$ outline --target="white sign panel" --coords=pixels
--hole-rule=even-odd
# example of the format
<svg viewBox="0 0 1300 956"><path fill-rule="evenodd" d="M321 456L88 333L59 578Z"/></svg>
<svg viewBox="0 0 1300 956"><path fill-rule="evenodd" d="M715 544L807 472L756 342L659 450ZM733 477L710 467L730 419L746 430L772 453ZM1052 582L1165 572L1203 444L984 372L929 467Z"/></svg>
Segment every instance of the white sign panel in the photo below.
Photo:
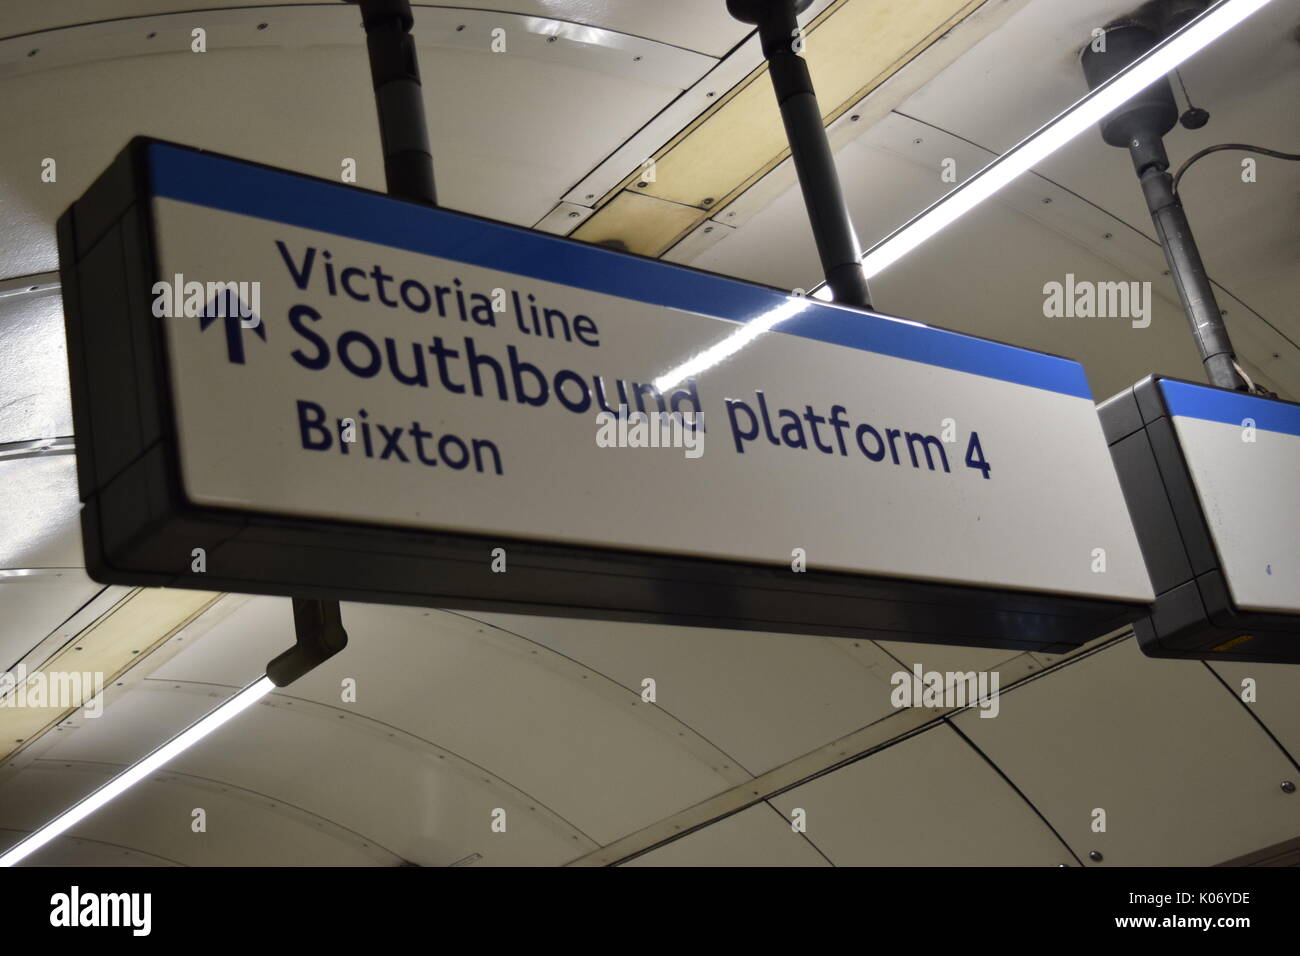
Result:
<svg viewBox="0 0 1300 956"><path fill-rule="evenodd" d="M196 504L276 514L634 550L842 572L1135 601L1153 597L1082 369L1066 360L496 225L188 152L155 147L153 211L159 284L153 289L166 340L185 494ZM256 318L215 317L210 283L234 283ZM630 412L683 414L643 421Z"/></svg>
<svg viewBox="0 0 1300 956"><path fill-rule="evenodd" d="M1162 379L1160 385L1233 601L1238 610L1300 614L1300 451L1300 406Z"/></svg>

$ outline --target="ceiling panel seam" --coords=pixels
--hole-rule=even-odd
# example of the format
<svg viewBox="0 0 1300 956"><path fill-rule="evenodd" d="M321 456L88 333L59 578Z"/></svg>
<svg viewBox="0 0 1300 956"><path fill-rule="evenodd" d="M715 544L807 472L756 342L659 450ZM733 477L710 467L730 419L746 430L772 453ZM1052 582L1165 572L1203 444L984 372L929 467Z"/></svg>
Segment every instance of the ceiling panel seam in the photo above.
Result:
<svg viewBox="0 0 1300 956"><path fill-rule="evenodd" d="M749 808L759 802L768 800L868 757L946 722L971 707L950 709L888 738L808 772L789 782L765 789L765 782L777 779L794 764L808 759L812 754L805 754L754 778L750 783L733 788L703 803L737 798L740 803L721 809L710 817L681 831L652 839L651 844L628 851L615 859L606 861L604 865L618 865ZM1004 692L1063 669L1131 637L1132 630L1124 630L1082 651L1052 663L1039 671L1028 674L1004 688ZM606 850L620 842L632 842L640 834L649 834L671 824L674 820L699 809L697 805L655 822L602 848ZM845 736L852 737L898 717L900 713L919 713L915 711L896 711ZM581 862L600 855L601 851L591 854L574 862ZM820 749L836 745L834 741Z"/></svg>
<svg viewBox="0 0 1300 956"><path fill-rule="evenodd" d="M1212 665L1210 661L1200 661L1203 665L1245 711L1291 763L1296 770L1300 773L1300 764L1262 719L1231 686L1223 676Z"/></svg>
<svg viewBox="0 0 1300 956"><path fill-rule="evenodd" d="M220 788L224 791L237 792L240 796L267 802L274 805L265 809L289 810L317 821L323 821L339 831L349 834L362 843L372 845L397 860L405 861L405 857L386 846L381 842L330 817L295 804L280 797L228 781L177 770L164 766L149 777L155 782L160 782L161 777L178 778L191 786L206 786ZM126 769L130 765L107 761L42 757L33 762L32 769L47 770L73 769L110 770L115 773ZM72 834L66 834L60 839L85 839ZM138 850L149 855L155 855L148 851ZM54 764L64 764L62 769Z"/></svg>
<svg viewBox="0 0 1300 956"><path fill-rule="evenodd" d="M797 835L815 852L824 859L829 866L836 867L837 865L809 836L806 830L796 830ZM791 822L771 801L766 799L763 801L778 817L784 826L790 826Z"/></svg>
<svg viewBox="0 0 1300 956"><path fill-rule="evenodd" d="M87 843L120 850L127 853L132 853L142 856L164 861L178 867L182 867L187 865L178 860L148 851L118 843L85 836L77 836L63 835L57 840L55 845L62 842L69 841L76 843ZM15 845L31 833L30 832L11 828L0 828L0 834L21 834L21 836L10 845Z"/></svg>
<svg viewBox="0 0 1300 956"><path fill-rule="evenodd" d="M643 847L629 851L604 865L616 866L630 861L701 830L812 781L835 772L850 764L858 762L886 749L902 743L943 723L944 717L938 716L894 738L793 781L765 792L751 791L754 796L711 817L675 833L669 834ZM638 833L664 826L680 815L679 813L652 824ZM718 796L738 795L746 786L742 785ZM769 773L754 779L753 783L759 783L763 777L777 774L782 768L777 768ZM636 833L622 839L635 837Z"/></svg>
<svg viewBox="0 0 1300 956"><path fill-rule="evenodd" d="M38 647L56 633L63 628L78 615L84 612L89 606L100 598L108 588L101 585L90 598L83 603L42 637L33 647ZM16 661L10 667L11 671L20 662ZM74 635L70 640L76 640Z"/></svg>
<svg viewBox="0 0 1300 956"><path fill-rule="evenodd" d="M1080 867L1085 866L1079 857L1043 813L1002 769L951 720L946 715L944 721L1004 782L1031 810L1060 843L1065 850Z"/></svg>

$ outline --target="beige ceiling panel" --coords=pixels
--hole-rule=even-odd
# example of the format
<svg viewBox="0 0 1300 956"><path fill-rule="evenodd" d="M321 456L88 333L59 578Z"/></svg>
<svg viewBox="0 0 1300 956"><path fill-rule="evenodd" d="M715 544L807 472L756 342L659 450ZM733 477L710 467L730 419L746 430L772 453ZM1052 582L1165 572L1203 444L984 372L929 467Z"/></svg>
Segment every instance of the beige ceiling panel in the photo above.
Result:
<svg viewBox="0 0 1300 956"><path fill-rule="evenodd" d="M765 64L720 98L718 102L656 154L652 164L635 171L572 236L583 241L616 240L641 253L658 257L689 231L744 192L790 153ZM898 70L981 5L982 0L849 0L833 5L808 24L806 55L824 117L830 121ZM629 197L661 199L667 203L655 206Z"/></svg>
<svg viewBox="0 0 1300 956"><path fill-rule="evenodd" d="M17 706L0 708L0 760L29 744L57 723L97 697L100 691L166 641L172 634L213 605L220 596L212 592L163 589L141 589L115 607L56 651L46 662L29 662L24 681L11 691ZM64 685L79 690L80 698L70 701L51 693L53 675L78 675L76 682ZM97 724L104 714L99 713L86 721Z"/></svg>
<svg viewBox="0 0 1300 956"><path fill-rule="evenodd" d="M593 244L616 243L615 248L647 256L659 256L708 215L705 211L656 198L626 191L616 195L610 202L575 231L571 237Z"/></svg>
<svg viewBox="0 0 1300 956"><path fill-rule="evenodd" d="M810 30L805 53L824 117L832 118L916 54L979 4L981 0L851 0L832 10ZM631 186L649 195L700 208L717 208L779 162L788 152L785 132L765 68L728 96L707 117L656 160L655 181Z"/></svg>

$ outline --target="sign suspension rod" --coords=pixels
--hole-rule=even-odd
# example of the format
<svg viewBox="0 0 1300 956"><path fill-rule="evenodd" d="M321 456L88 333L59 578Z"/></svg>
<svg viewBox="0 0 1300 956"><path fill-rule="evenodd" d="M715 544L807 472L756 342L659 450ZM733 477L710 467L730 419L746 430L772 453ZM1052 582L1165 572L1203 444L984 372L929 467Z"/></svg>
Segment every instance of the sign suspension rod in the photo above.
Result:
<svg viewBox="0 0 1300 956"><path fill-rule="evenodd" d="M826 281L837 303L871 309L871 304L866 280L861 264L862 252L848 214L830 146L806 61L802 55L803 34L796 17L807 9L813 0L726 0L729 13L739 21L757 26L763 51L778 102Z"/></svg>
<svg viewBox="0 0 1300 956"><path fill-rule="evenodd" d="M424 111L416 47L412 36L413 16L408 0L360 0L382 143L388 192L398 198L436 205L436 189ZM347 635L342 625L340 603L336 600L294 598L292 603L297 643L269 664L266 672L277 686L286 686L347 645Z"/></svg>

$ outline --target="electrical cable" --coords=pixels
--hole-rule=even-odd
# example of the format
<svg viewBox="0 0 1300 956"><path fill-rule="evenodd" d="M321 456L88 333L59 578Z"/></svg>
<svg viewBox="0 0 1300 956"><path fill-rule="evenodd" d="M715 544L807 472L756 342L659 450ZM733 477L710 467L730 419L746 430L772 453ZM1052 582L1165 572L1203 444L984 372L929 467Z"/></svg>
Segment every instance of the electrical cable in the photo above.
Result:
<svg viewBox="0 0 1300 956"><path fill-rule="evenodd" d="M1233 366L1241 377L1247 384L1249 394L1272 399L1278 399L1278 394L1260 384L1254 382L1237 361L1233 361Z"/></svg>
<svg viewBox="0 0 1300 956"><path fill-rule="evenodd" d="M1293 161L1300 161L1300 155L1241 143L1226 143L1205 148L1194 154L1180 166L1173 178L1172 191L1177 195L1180 180L1191 165L1201 158L1214 152L1226 150L1238 150L1252 152L1271 157Z"/></svg>

